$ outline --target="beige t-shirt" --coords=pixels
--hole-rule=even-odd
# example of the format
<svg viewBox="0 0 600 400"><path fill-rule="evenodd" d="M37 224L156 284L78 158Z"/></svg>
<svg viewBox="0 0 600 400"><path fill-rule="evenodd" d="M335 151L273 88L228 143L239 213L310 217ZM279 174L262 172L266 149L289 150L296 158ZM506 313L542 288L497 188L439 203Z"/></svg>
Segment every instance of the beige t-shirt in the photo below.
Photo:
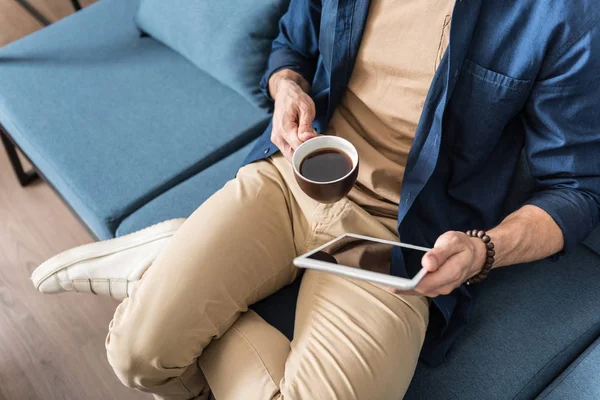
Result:
<svg viewBox="0 0 600 400"><path fill-rule="evenodd" d="M450 23L454 0L372 0L364 34L349 84L340 104L333 115L327 133L348 139L358 150L360 162L357 184L348 197L374 215L385 217L397 217L403 174L416 129L431 82L448 44Z"/></svg>

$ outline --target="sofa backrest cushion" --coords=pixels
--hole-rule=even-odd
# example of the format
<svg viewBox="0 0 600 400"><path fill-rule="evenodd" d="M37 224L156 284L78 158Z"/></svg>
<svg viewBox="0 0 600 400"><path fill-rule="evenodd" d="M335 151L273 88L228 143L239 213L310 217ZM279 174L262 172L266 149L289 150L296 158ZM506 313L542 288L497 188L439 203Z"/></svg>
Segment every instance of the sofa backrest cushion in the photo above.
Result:
<svg viewBox="0 0 600 400"><path fill-rule="evenodd" d="M278 21L287 9L290 0L230 0L220 1L198 0L141 0L136 19L138 25L142 31L173 49L188 59L198 67L222 83L239 93L253 104L261 108L268 107L268 102L259 89L259 81L266 68L272 42L278 32Z"/></svg>

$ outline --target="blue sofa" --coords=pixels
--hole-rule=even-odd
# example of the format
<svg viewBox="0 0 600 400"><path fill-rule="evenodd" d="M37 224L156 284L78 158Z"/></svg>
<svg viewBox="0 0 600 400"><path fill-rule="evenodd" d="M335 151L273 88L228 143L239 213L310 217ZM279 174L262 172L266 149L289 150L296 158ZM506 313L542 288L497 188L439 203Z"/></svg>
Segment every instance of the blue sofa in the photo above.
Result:
<svg viewBox="0 0 600 400"><path fill-rule="evenodd" d="M104 239L122 235L166 219L187 216L235 174L254 140L269 122L269 104L258 94L258 78L266 63L269 44L277 30L277 20L284 11L287 0L210 2L210 10L204 4L209 2L142 0L103 0L57 23L0 49L0 135L22 184L27 184L37 173L49 183L97 238ZM494 271L490 279L475 288L477 300L473 318L442 366L434 368L420 363L405 399L600 399L600 229L596 229L577 250L561 257ZM299 281L251 307L292 340L295 307ZM525 162L521 164L506 211L516 208L532 189ZM14 155L18 147L34 165L35 172L25 172ZM217 50L231 44L233 51Z"/></svg>

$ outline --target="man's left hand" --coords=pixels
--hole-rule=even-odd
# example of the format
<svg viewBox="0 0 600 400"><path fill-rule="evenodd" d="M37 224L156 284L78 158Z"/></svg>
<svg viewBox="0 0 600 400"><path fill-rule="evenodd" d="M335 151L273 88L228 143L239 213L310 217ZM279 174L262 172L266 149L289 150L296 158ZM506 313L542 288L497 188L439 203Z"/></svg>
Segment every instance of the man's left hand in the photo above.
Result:
<svg viewBox="0 0 600 400"><path fill-rule="evenodd" d="M486 257L487 249L484 243L478 238L472 238L461 232L449 231L439 237L431 250L426 253L422 259L422 267L428 271L412 293L420 294L430 298L434 298L440 295L447 295L471 277L477 275L483 267ZM407 292L395 291L400 295Z"/></svg>

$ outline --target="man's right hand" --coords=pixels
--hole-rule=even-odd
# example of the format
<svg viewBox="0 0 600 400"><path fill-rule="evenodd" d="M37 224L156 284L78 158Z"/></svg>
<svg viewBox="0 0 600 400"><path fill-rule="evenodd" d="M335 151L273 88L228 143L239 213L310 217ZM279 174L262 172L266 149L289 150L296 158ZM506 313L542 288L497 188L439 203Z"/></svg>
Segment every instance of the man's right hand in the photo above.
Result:
<svg viewBox="0 0 600 400"><path fill-rule="evenodd" d="M303 142L317 135L312 127L312 123L315 117L315 104L308 94L310 86L302 76L292 70L281 70L270 77L269 82L269 90L272 97L275 101L272 125L271 141L278 147L290 163L294 150Z"/></svg>

